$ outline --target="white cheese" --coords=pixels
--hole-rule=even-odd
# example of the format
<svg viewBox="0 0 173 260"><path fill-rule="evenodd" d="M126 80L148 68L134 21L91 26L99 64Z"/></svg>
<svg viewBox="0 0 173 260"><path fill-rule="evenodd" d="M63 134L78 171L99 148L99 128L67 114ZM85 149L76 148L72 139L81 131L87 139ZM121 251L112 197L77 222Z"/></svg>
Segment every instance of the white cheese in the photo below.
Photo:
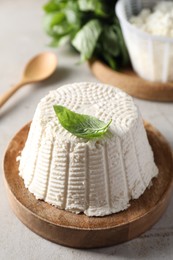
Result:
<svg viewBox="0 0 173 260"><path fill-rule="evenodd" d="M151 34L154 35L164 36L169 37L173 37L173 2L171 1L161 1L154 6L153 11L149 9L143 9L138 15L130 17L130 22L141 29L142 30Z"/></svg>
<svg viewBox="0 0 173 260"><path fill-rule="evenodd" d="M52 91L39 103L34 116L27 141L21 155L19 171L20 176L24 179L25 186L34 194L37 199L41 199L62 209L77 213L82 212L89 216L102 216L121 211L129 207L131 199L137 199L151 183L151 179L157 175L158 171L153 159L153 154L148 141L141 117L138 110L134 104L132 98L118 89L107 85L89 82L91 83L77 83L66 85L56 90ZM89 140L78 138L70 133L61 126L52 106L56 104L62 105L76 112L91 114L107 123L111 118L112 120L110 127L111 135L107 134L100 139Z"/></svg>

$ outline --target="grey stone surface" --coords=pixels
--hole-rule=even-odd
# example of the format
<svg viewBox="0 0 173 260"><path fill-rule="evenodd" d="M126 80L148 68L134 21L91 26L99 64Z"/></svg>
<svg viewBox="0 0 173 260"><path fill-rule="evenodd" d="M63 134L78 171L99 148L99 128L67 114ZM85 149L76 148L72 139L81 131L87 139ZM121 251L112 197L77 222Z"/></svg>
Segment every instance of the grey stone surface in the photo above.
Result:
<svg viewBox="0 0 173 260"><path fill-rule="evenodd" d="M124 244L108 248L89 250L79 250L67 248L54 244L38 236L23 225L11 211L7 198L3 180L3 171L1 166L0 171L0 259L3 260L36 260L40 259L44 260L49 259L76 260L80 259L84 260L123 259L162 259L169 260L173 259L173 198L167 210L159 222L149 231L144 234L140 237ZM42 17L43 15L42 6L45 1L23 0L0 0L0 94L19 80L23 67L30 57L38 53L50 49L47 47L48 39L42 29ZM41 98L47 94L49 90L54 89L63 84L76 81L96 81L89 70L87 64L79 65L75 65L80 57L67 48L53 51L58 55L58 69L54 76L42 84L27 86L19 91L4 107L0 109L0 157L2 162L4 152L8 143L15 133L26 123L32 119L37 104ZM165 136L173 149L173 107L172 103L149 102L135 99L144 118L149 121L159 129Z"/></svg>

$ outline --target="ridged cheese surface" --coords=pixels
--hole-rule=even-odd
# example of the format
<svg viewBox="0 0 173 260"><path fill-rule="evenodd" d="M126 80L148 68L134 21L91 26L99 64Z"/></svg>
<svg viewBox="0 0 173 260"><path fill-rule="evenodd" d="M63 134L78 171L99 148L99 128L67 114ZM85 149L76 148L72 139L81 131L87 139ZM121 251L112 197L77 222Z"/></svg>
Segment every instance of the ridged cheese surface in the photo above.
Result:
<svg viewBox="0 0 173 260"><path fill-rule="evenodd" d="M157 175L158 171L155 165L152 151L149 144L140 114L131 97L118 89L107 85L88 82L90 83L76 83L63 86L56 90L52 91L44 98L40 102L37 107L31 126L27 141L21 155L19 170L19 174L24 180L25 186L34 194L37 199L41 199L62 209L77 213L83 212L89 216L102 216L121 211L129 207L129 201L132 199L137 199L151 183L151 179ZM63 128L60 124L53 108L56 104L64 106L78 113L87 114L94 116L106 123L112 118L110 127L111 135L107 133L104 137L90 140L76 137Z"/></svg>

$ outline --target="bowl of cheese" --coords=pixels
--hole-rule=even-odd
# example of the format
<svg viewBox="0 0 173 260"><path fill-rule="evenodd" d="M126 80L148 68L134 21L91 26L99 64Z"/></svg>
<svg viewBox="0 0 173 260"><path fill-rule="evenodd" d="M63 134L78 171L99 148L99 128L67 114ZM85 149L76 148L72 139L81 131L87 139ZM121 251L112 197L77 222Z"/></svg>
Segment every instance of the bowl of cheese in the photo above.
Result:
<svg viewBox="0 0 173 260"><path fill-rule="evenodd" d="M141 77L147 80L152 81L164 82L173 81L173 1L161 1L153 0L149 1L145 0L119 0L116 6L116 13L119 19L122 29L125 40L129 53L134 71Z"/></svg>

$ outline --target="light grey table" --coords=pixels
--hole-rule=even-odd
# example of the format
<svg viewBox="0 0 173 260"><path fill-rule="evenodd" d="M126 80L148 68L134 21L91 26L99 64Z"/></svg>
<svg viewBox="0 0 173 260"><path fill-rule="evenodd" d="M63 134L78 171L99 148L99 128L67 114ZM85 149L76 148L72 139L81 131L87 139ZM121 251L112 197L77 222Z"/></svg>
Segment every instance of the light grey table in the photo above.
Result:
<svg viewBox="0 0 173 260"><path fill-rule="evenodd" d="M7 198L2 176L2 166L0 169L0 259L3 260L28 260L65 259L76 260L80 259L84 260L121 259L173 259L173 199L164 215L158 223L149 231L140 237L124 244L108 248L89 250L79 250L63 247L50 242L38 236L23 225L11 211ZM49 42L42 29L42 6L45 1L24 0L0 0L0 94L19 80L24 65L30 57L39 52L49 49L46 45ZM1 162L5 150L8 143L15 133L26 123L32 119L36 106L40 99L47 94L49 90L54 89L65 83L79 81L96 81L89 70L86 64L80 65L76 65L79 57L67 48L56 51L59 63L58 70L52 78L44 83L39 85L30 85L19 91L0 111L0 154ZM135 99L135 102L139 107L144 118L149 121L161 131L167 139L173 149L173 107L172 103L149 102Z"/></svg>

